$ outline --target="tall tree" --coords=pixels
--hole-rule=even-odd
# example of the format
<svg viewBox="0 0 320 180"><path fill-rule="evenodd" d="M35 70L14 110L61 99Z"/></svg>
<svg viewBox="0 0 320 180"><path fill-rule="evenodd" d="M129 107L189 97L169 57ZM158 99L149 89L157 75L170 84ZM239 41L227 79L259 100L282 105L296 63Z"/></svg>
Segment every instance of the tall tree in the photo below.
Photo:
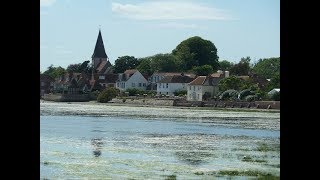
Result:
<svg viewBox="0 0 320 180"><path fill-rule="evenodd" d="M114 72L117 73L122 73L127 70L130 69L135 69L139 64L139 63L138 59L133 56L124 56L120 57L117 57L119 58L115 61Z"/></svg>
<svg viewBox="0 0 320 180"><path fill-rule="evenodd" d="M206 76L212 73L213 71L213 69L211 65L204 65L202 66L197 66L193 67L192 71L197 75L200 76Z"/></svg>
<svg viewBox="0 0 320 180"><path fill-rule="evenodd" d="M259 59L259 61L254 65L253 70L258 76L263 77L269 79L273 77L275 75L280 73L280 57L276 57L278 58L271 58Z"/></svg>
<svg viewBox="0 0 320 180"><path fill-rule="evenodd" d="M242 57L244 58L241 58L240 62L234 65L230 68L230 74L235 75L240 75L238 76L244 75L248 75L248 74L250 71L250 59L251 61L250 57L245 57L247 58Z"/></svg>
<svg viewBox="0 0 320 180"><path fill-rule="evenodd" d="M79 73L91 73L92 68L90 64L90 63L89 59L88 61L84 61L83 63L73 64L71 64L67 67L66 71L70 73L70 72Z"/></svg>
<svg viewBox="0 0 320 180"><path fill-rule="evenodd" d="M194 36L183 41L172 51L173 55L177 58L178 62L180 61L183 66L183 70L188 70L192 69L193 66L202 66L207 64L212 66L214 71L218 69L218 60L217 49L214 44L210 41L209 40L205 40L198 36Z"/></svg>
<svg viewBox="0 0 320 180"><path fill-rule="evenodd" d="M50 65L47 69L47 70L42 73L45 74L53 78L59 77L60 76L64 74L65 72L66 74L66 70L60 66L58 67L53 67L53 65Z"/></svg>
<svg viewBox="0 0 320 180"><path fill-rule="evenodd" d="M225 71L229 71L230 69L233 65L233 63L226 60L222 60L224 61L219 61L219 69Z"/></svg>
<svg viewBox="0 0 320 180"><path fill-rule="evenodd" d="M139 66L138 64L137 68L142 74L146 74L150 75L154 72L150 65L151 61L150 58L146 57L147 58L140 58L138 59L139 63Z"/></svg>
<svg viewBox="0 0 320 180"><path fill-rule="evenodd" d="M148 58L150 58L150 66L153 71L169 72L173 72L178 71L180 70L179 66L177 63L175 56L174 56L171 54L157 54Z"/></svg>

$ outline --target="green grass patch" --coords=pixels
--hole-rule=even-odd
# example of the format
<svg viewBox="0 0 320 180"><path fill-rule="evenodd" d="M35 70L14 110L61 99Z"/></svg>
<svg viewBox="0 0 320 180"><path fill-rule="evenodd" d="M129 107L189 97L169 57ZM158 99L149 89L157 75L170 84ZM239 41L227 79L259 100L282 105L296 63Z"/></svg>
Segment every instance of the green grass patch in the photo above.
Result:
<svg viewBox="0 0 320 180"><path fill-rule="evenodd" d="M166 177L165 180L176 180L176 175L170 175Z"/></svg>
<svg viewBox="0 0 320 180"><path fill-rule="evenodd" d="M245 171L229 170L222 170L218 172L218 175L231 176L254 176L258 177L259 180L261 179L262 180L270 179L273 180L280 179L280 177L278 176L273 175L269 173L265 173L257 171L251 171L253 170Z"/></svg>

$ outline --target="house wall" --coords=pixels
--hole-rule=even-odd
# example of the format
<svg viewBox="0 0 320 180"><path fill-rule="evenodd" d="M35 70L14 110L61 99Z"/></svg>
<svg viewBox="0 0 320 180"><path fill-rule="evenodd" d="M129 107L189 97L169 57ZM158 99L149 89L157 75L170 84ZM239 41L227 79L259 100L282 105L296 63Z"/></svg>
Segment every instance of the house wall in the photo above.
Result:
<svg viewBox="0 0 320 180"><path fill-rule="evenodd" d="M159 95L163 94L173 96L175 91L184 90L186 90L186 85L188 84L183 83L157 83L157 95ZM168 84L168 86L166 85Z"/></svg>
<svg viewBox="0 0 320 180"><path fill-rule="evenodd" d="M124 91L128 89L129 88L134 88L142 90L146 90L146 88L148 84L148 82L139 71L137 71L126 81L121 81L116 83L117 85L116 87L122 91ZM118 84L119 83L121 84Z"/></svg>
<svg viewBox="0 0 320 180"><path fill-rule="evenodd" d="M203 86L199 85L188 85L187 88L187 100L190 101L202 101L203 90Z"/></svg>

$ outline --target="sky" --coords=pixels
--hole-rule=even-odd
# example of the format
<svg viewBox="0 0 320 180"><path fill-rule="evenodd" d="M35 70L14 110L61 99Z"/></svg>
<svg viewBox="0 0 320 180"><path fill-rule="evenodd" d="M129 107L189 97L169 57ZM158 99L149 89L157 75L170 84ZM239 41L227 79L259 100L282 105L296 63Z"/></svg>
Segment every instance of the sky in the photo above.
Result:
<svg viewBox="0 0 320 180"><path fill-rule="evenodd" d="M280 0L274 0L158 0L96 0L92 1L86 0L40 0L40 71L45 71L50 65L59 66L66 68L69 64L81 63L91 59L100 27L106 52L112 65L118 57L128 55L138 58L150 56L160 53L170 53L182 41L194 36L199 36L214 43L218 51L219 61L226 60L237 63L243 57L250 56L253 63L261 58L280 57Z"/></svg>

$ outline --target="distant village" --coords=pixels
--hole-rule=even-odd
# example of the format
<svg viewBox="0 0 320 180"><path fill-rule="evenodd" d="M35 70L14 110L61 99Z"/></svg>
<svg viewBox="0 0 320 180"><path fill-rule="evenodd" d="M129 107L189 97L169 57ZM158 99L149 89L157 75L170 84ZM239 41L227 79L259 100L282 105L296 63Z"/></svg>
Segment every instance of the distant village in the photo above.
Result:
<svg viewBox="0 0 320 180"><path fill-rule="evenodd" d="M268 100L271 101L280 101L280 84L271 86L272 79L265 78L260 76L254 72L249 72L245 75L235 75L226 68L222 68L204 75L195 71L181 72L164 72L158 71L146 73L140 72L137 68L133 69L126 69L122 72L114 73L114 68L110 62L105 50L101 32L100 29L92 57L91 64L91 72L66 72L54 78L45 73L40 73L40 98L47 100L60 101L86 101L95 100L100 93L109 88L113 88L118 89L117 98L123 97L160 98L164 99L169 98L184 99L184 101L193 101L197 102L212 101L243 101L247 102Z"/></svg>

